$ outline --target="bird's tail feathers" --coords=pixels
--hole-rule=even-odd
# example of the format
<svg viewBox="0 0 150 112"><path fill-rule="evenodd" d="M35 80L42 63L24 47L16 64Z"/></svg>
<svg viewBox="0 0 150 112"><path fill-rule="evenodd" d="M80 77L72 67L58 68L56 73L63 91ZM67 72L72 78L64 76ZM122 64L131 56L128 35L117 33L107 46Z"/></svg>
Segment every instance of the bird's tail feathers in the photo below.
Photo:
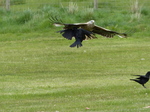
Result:
<svg viewBox="0 0 150 112"><path fill-rule="evenodd" d="M136 79L130 79L130 80L140 83L140 81Z"/></svg>
<svg viewBox="0 0 150 112"><path fill-rule="evenodd" d="M74 43L69 46L72 47L76 47L77 45L77 49L78 48L82 46L82 43L78 41L75 41Z"/></svg>

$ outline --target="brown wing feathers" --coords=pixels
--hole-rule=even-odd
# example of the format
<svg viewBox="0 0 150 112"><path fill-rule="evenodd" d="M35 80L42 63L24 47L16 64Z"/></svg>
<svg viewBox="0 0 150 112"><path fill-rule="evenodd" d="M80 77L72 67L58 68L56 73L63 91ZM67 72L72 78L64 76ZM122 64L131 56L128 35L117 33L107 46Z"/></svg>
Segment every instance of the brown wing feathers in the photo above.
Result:
<svg viewBox="0 0 150 112"><path fill-rule="evenodd" d="M93 33L95 33L101 35L105 37L111 38L115 35L119 33L105 29L95 26L93 29Z"/></svg>
<svg viewBox="0 0 150 112"><path fill-rule="evenodd" d="M117 33L119 32L109 30L95 25L93 28L93 33L95 33L103 36L108 38L112 38L113 36L118 35L120 37L125 37L128 35L124 33Z"/></svg>

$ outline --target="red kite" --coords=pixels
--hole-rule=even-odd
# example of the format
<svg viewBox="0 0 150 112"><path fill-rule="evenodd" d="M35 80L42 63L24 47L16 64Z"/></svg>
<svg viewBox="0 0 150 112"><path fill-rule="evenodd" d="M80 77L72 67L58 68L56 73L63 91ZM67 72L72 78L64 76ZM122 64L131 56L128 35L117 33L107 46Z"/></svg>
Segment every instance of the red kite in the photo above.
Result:
<svg viewBox="0 0 150 112"><path fill-rule="evenodd" d="M58 26L63 25L64 27L64 29L80 28L84 29L93 33L101 35L108 38L112 38L113 36L118 35L120 37L125 37L128 35L125 33L117 33L119 32L109 30L99 26L95 25L95 21L93 20L91 20L85 23L64 23L60 20L56 19L58 18L51 17L50 19L52 23L53 22L55 26Z"/></svg>

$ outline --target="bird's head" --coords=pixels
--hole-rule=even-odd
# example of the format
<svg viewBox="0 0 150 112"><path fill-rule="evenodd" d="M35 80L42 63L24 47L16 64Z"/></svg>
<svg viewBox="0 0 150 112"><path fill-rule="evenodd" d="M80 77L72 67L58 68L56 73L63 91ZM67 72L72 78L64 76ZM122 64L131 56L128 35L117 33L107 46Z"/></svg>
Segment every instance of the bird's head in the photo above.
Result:
<svg viewBox="0 0 150 112"><path fill-rule="evenodd" d="M149 70L146 74L147 77L150 78L150 72Z"/></svg>
<svg viewBox="0 0 150 112"><path fill-rule="evenodd" d="M96 22L93 20L91 20L86 23L90 24L94 24Z"/></svg>

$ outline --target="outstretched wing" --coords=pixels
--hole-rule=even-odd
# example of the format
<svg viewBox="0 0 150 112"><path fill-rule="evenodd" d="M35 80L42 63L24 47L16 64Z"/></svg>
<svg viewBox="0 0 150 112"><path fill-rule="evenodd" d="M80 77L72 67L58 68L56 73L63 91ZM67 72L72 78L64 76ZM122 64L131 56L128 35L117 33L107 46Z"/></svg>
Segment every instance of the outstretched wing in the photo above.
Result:
<svg viewBox="0 0 150 112"><path fill-rule="evenodd" d="M85 23L75 23L71 24L63 23L64 27L64 29L69 29L78 28L82 28L87 26L87 24Z"/></svg>
<svg viewBox="0 0 150 112"><path fill-rule="evenodd" d="M149 78L150 76L150 72L147 72L146 75L134 75L132 76L137 76Z"/></svg>
<svg viewBox="0 0 150 112"><path fill-rule="evenodd" d="M112 38L113 36L118 35L120 37L124 37L128 36L124 33L120 33L106 29L102 27L98 26L95 25L93 28L92 32L103 36L108 38Z"/></svg>
<svg viewBox="0 0 150 112"><path fill-rule="evenodd" d="M61 19L59 19L56 17L51 16L49 19L51 23L52 23L56 26L64 26L64 29L70 29L83 27L87 26L87 23L70 23L72 24L68 23L64 23Z"/></svg>
<svg viewBox="0 0 150 112"><path fill-rule="evenodd" d="M144 75L132 75L134 76L145 77Z"/></svg>

